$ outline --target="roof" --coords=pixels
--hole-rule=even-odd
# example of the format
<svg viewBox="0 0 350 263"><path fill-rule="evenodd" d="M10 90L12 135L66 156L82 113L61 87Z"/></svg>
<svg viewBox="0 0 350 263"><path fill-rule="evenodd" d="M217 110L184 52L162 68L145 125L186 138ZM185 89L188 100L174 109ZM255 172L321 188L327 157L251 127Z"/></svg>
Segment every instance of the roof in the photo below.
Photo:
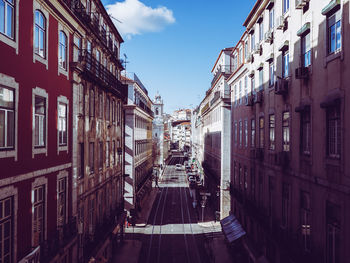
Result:
<svg viewBox="0 0 350 263"><path fill-rule="evenodd" d="M255 4L250 12L248 16L243 24L243 26L245 26L246 27L249 23L251 19L257 10L259 6L262 2L264 0L257 0Z"/></svg>
<svg viewBox="0 0 350 263"><path fill-rule="evenodd" d="M211 71L212 73L214 69L215 68L222 53L227 51L231 52L233 49L233 47L228 47L230 48L225 48L221 50L217 59Z"/></svg>

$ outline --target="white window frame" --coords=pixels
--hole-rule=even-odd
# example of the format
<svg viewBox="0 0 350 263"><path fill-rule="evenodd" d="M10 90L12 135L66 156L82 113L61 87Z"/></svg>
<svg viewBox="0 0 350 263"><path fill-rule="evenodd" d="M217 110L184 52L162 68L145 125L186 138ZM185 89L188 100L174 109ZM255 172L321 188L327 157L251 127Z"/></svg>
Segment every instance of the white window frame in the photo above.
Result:
<svg viewBox="0 0 350 263"><path fill-rule="evenodd" d="M40 178L36 178L34 182L32 183L31 194L31 200L32 214L31 233L32 233L31 238L31 243L33 248L34 246L34 230L33 226L34 218L34 192L35 188L42 186L44 186L45 191L44 196L45 200L44 201L44 240L47 240L47 202L48 186L47 188L48 183L48 179L45 177L38 177Z"/></svg>
<svg viewBox="0 0 350 263"><path fill-rule="evenodd" d="M21 0L14 0L15 4L15 11L14 24L15 22L14 29L14 39L12 39L1 33L0 34L0 41L1 41L7 45L15 49L18 56L19 52L19 1Z"/></svg>
<svg viewBox="0 0 350 263"><path fill-rule="evenodd" d="M69 101L67 98L67 97L60 95L62 96L57 97L57 122L59 122L59 118L58 113L59 104L65 104L66 106L66 120L67 138L67 144L65 145L60 145L59 140L59 123L57 123L57 154L58 154L62 151L66 151L68 154L69 150Z"/></svg>
<svg viewBox="0 0 350 263"><path fill-rule="evenodd" d="M70 44L69 40L70 36L70 33L66 26L65 26L59 22L58 25L58 38L57 42L58 48L60 44L59 35L60 31L64 32L67 38L67 44L66 49L67 47L66 54L67 65L66 69L62 68L59 64L58 61L59 53L59 49L57 49L57 62L58 72L58 76L61 74L65 76L66 76L67 80L69 80L69 63L70 59L69 57L70 49L69 51Z"/></svg>
<svg viewBox="0 0 350 263"><path fill-rule="evenodd" d="M17 262L17 239L18 241L17 234L17 223L18 199L18 189L11 185L11 186L1 188L0 191L0 200L2 200L7 198L12 197L13 205L13 228L12 253L12 261L10 262Z"/></svg>
<svg viewBox="0 0 350 263"><path fill-rule="evenodd" d="M48 70L48 59L49 51L48 53L49 45L48 46L49 38L49 14L48 10L45 9L43 5L34 0L33 3L33 63L35 63L37 61L45 65L47 70ZM46 20L45 48L45 56L43 57L39 55L35 52L35 42L34 44L35 38L34 39L35 29L35 12L36 10L41 11L44 16Z"/></svg>
<svg viewBox="0 0 350 263"><path fill-rule="evenodd" d="M36 154L45 154L47 157L48 151L48 102L49 104L48 97L48 93L44 89L37 87L32 91L32 157L33 159ZM46 102L45 117L45 145L44 147L36 148L35 145L35 96L39 96L45 98Z"/></svg>
<svg viewBox="0 0 350 263"><path fill-rule="evenodd" d="M0 151L0 159L5 158L13 157L16 162L18 158L18 111L19 91L19 84L15 80L13 77L0 73L0 85L6 87L13 89L15 94L15 121L14 119L15 131L14 138L15 140L13 149L3 150Z"/></svg>
<svg viewBox="0 0 350 263"><path fill-rule="evenodd" d="M68 222L68 200L69 196L68 181L68 174L69 174L67 170L63 170L59 172L57 176L57 227L62 226ZM65 179L65 192L66 194L65 199L66 197L65 204L65 216L63 224L60 224L59 219L59 213L58 209L59 205L59 189L60 185L59 184L62 179Z"/></svg>

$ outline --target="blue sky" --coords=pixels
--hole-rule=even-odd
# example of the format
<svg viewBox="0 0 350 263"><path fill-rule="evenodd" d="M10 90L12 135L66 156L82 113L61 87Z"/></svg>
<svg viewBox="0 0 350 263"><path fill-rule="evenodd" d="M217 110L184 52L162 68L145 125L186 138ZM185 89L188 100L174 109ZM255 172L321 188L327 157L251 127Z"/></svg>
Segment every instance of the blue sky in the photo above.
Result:
<svg viewBox="0 0 350 263"><path fill-rule="evenodd" d="M231 0L210 1L205 0L101 0L113 16L122 21L122 25L116 21L116 26L122 34L125 41L121 48L121 54L126 53L128 57L127 71L136 73L148 90L149 96L153 99L157 91L163 96L165 112L170 113L179 108L193 108L199 105L211 83L212 77L211 70L221 49L235 45L244 31L243 23L254 4L256 0L247 0L243 1Z"/></svg>

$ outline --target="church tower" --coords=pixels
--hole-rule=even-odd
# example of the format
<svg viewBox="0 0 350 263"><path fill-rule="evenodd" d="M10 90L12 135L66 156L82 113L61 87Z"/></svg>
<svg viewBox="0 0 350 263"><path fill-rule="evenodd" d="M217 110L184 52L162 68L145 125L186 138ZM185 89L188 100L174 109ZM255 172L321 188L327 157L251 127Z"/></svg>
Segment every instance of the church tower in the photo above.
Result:
<svg viewBox="0 0 350 263"><path fill-rule="evenodd" d="M152 135L155 153L155 157L154 164L157 165L163 165L164 159L163 154L164 132L163 108L164 104L162 99L158 92L157 93L153 102L153 111L154 115L153 124Z"/></svg>

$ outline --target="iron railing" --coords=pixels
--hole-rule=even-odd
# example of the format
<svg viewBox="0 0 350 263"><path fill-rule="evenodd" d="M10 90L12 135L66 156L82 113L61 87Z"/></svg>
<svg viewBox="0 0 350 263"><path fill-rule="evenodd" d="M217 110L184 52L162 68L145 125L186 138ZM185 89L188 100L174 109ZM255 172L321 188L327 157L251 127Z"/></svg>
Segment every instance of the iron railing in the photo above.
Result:
<svg viewBox="0 0 350 263"><path fill-rule="evenodd" d="M222 74L230 74L232 73L231 66L229 65L221 65L218 68L218 70L215 74L213 79L211 83L211 86L213 86L218 79Z"/></svg>

